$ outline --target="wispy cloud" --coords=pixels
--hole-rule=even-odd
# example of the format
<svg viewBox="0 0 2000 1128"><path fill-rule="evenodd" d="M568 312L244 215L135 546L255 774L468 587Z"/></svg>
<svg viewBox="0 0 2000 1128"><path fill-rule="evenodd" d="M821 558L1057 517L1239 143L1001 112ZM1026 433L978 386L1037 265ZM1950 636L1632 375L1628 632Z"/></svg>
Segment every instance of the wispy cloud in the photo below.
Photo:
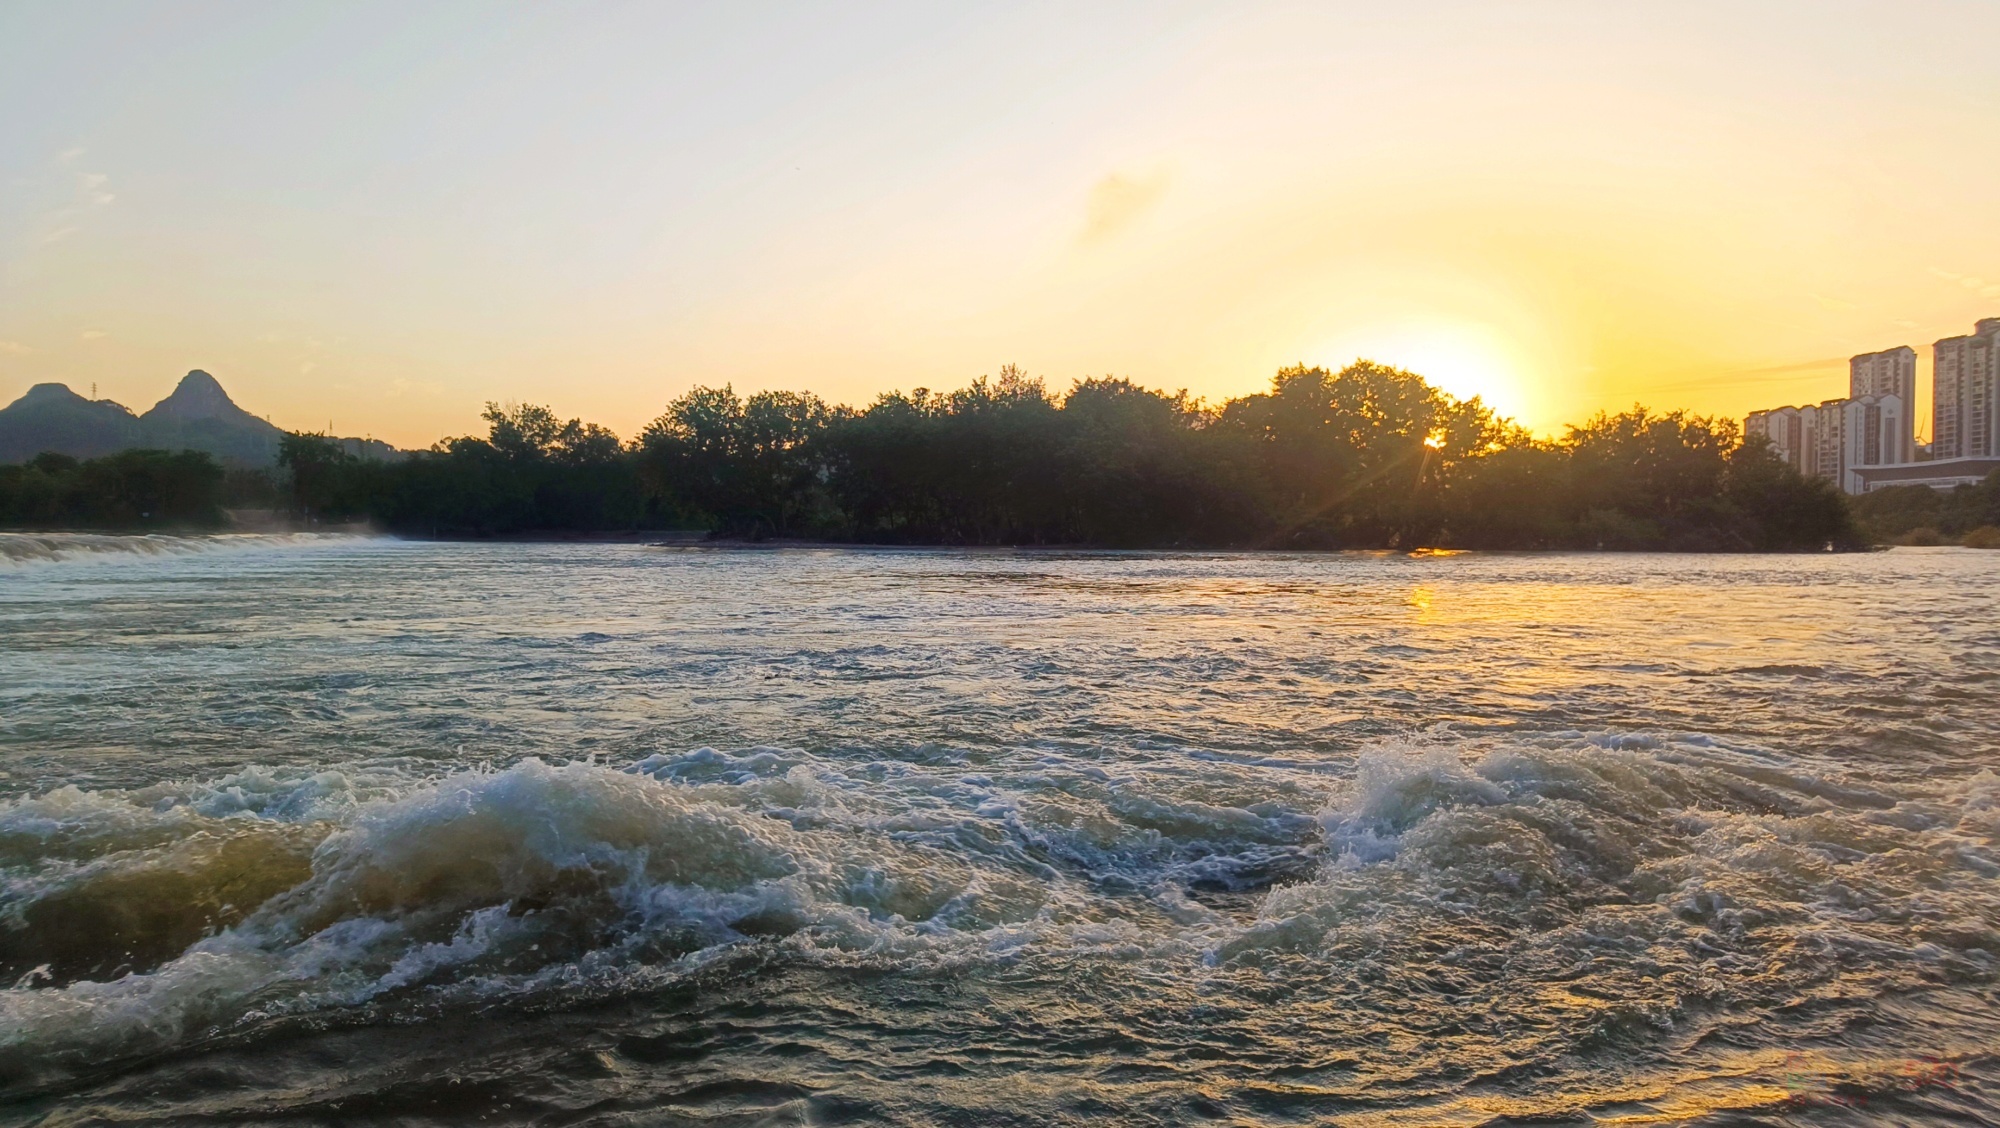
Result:
<svg viewBox="0 0 2000 1128"><path fill-rule="evenodd" d="M1943 280L1956 283L1966 290L1973 291L1986 298L2000 298L2000 282L1990 282L1982 277L1947 270L1937 267L1930 267L1929 273Z"/></svg>
<svg viewBox="0 0 2000 1128"><path fill-rule="evenodd" d="M1081 243L1101 242L1123 230L1156 206L1169 187L1172 177L1167 170L1157 170L1141 177L1116 171L1098 181L1091 190L1086 205L1085 225L1078 238Z"/></svg>
<svg viewBox="0 0 2000 1128"><path fill-rule="evenodd" d="M99 173L79 174L78 181L81 194L90 203L101 206L113 202L115 195L103 189L109 179L107 174Z"/></svg>
<svg viewBox="0 0 2000 1128"><path fill-rule="evenodd" d="M1769 377L1773 378L1847 364L1850 358L1845 355L1742 369L1729 374L1736 377Z"/></svg>
<svg viewBox="0 0 2000 1128"><path fill-rule="evenodd" d="M50 174L54 178L46 187L52 202L62 201L41 214L42 235L35 242L45 248L60 242L84 229L89 215L112 204L118 198L109 188L110 176L102 172L73 172L67 170L85 151L79 147L66 150L57 156ZM69 187L61 187L66 180Z"/></svg>
<svg viewBox="0 0 2000 1128"><path fill-rule="evenodd" d="M1839 356L1716 372L1694 378L1659 383L1651 386L1652 390L1667 391L1699 387L1712 387L1721 383L1758 384L1794 382L1804 375L1834 368L1844 369L1850 358Z"/></svg>
<svg viewBox="0 0 2000 1128"><path fill-rule="evenodd" d="M15 355L24 355L34 353L34 349L22 343L16 341L0 339L0 353Z"/></svg>
<svg viewBox="0 0 2000 1128"><path fill-rule="evenodd" d="M429 396L436 396L441 394L443 390L442 385L434 382L414 382L400 377L392 380L384 393L386 398L400 398L413 392Z"/></svg>
<svg viewBox="0 0 2000 1128"><path fill-rule="evenodd" d="M111 335L106 331L98 329L86 329L79 334L80 340L89 341L107 338Z"/></svg>

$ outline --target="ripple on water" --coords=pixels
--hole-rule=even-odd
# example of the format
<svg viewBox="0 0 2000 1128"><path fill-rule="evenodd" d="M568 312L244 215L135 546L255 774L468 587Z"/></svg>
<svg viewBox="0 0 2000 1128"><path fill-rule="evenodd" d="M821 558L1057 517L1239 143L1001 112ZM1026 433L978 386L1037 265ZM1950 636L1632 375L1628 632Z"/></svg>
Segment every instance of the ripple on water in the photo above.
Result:
<svg viewBox="0 0 2000 1128"><path fill-rule="evenodd" d="M1964 662L1931 620L1993 607L1986 572L1954 555L1705 562L1698 586L1664 559L1463 556L1414 564L1394 558L898 553L662 554L599 546L416 546L363 542L266 551L249 570L214 552L167 556L152 569L47 563L7 590L0 786L0 1080L27 1117L71 1102L168 1119L367 1115L1041 1123L1064 1120L1475 1123L1578 1113L1651 1120L1851 1114L1991 1118L1994 964L2000 953L2000 781L1987 766L1998 726L1991 701L1949 696ZM1747 623L1755 634L1691 679L1672 656ZM1490 690L1500 677L1534 686L1534 705Z"/></svg>

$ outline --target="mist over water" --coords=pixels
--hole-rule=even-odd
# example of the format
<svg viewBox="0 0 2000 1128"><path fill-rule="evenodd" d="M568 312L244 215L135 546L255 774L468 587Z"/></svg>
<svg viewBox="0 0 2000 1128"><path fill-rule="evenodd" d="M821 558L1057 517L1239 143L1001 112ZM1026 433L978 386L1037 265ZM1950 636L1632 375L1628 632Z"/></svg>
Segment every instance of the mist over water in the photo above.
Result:
<svg viewBox="0 0 2000 1128"><path fill-rule="evenodd" d="M1993 1122L2000 1023L2000 554L1946 549L1819 557L1261 555L675 549L628 546L414 544L351 538L43 538L0 548L0 1121L406 1119L611 1123L1488 1123Z"/></svg>

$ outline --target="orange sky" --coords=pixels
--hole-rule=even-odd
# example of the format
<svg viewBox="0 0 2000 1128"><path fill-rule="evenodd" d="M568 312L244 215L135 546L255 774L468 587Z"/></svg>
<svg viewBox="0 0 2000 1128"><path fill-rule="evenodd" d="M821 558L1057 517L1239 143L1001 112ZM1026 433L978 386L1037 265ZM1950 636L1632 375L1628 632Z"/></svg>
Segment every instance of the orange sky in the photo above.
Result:
<svg viewBox="0 0 2000 1128"><path fill-rule="evenodd" d="M1380 358L1491 401L1541 431L1635 401L1727 414L1844 394L1848 354L1911 343L1927 396L1930 342L2000 310L2000 87L1990 63L2000 12L1994 4L1735 4L1136 5L665 10L663 6L307 5L8 6L0 16L0 401L48 379L146 408L193 366L213 371L243 405L286 426L375 435L409 447L475 429L485 399L538 401L631 434L691 384L800 388L857 404L888 388L955 386L1012 361L1052 382L1108 373L1218 399L1259 389L1280 364Z"/></svg>

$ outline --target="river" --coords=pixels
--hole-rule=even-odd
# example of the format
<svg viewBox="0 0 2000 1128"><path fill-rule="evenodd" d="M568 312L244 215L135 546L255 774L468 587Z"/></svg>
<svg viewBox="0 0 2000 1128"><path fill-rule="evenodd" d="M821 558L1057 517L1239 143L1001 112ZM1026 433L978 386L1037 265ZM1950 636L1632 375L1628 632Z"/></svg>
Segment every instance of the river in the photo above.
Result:
<svg viewBox="0 0 2000 1128"><path fill-rule="evenodd" d="M2000 553L1940 548L1823 556L1195 554L410 543L347 537L0 537L0 1122L17 1123L349 1121L575 1124L1021 1124L1992 1123L2000 1116Z"/></svg>

